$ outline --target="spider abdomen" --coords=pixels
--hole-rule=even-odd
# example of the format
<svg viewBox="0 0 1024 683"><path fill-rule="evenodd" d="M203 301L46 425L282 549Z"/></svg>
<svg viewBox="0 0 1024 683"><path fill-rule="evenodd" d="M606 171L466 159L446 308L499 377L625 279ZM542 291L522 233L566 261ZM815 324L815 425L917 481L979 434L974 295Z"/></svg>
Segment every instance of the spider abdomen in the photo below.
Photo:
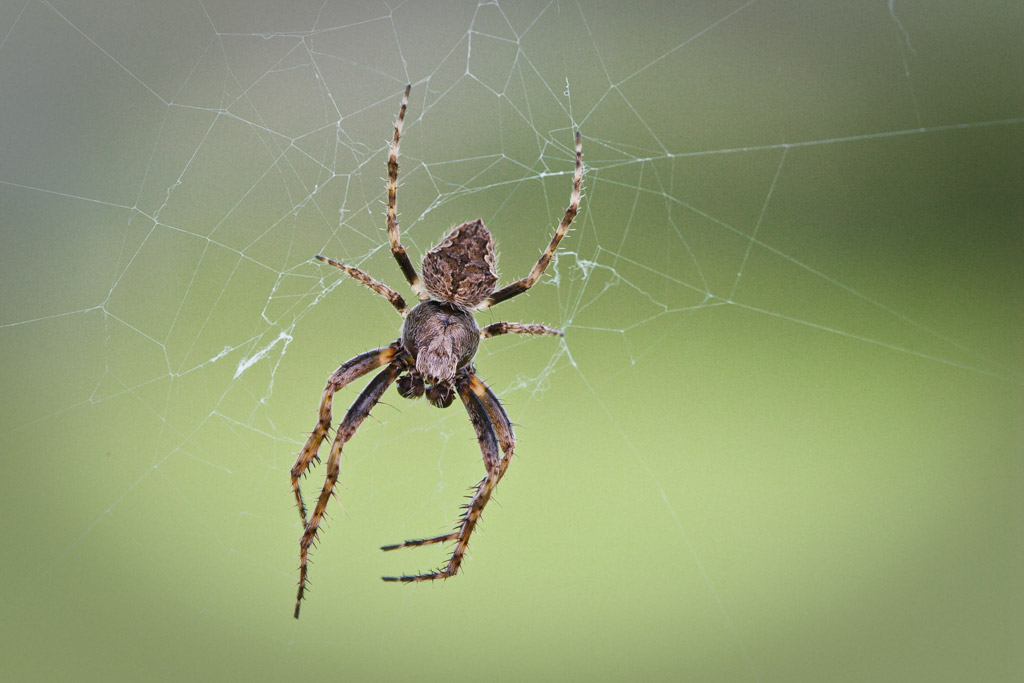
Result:
<svg viewBox="0 0 1024 683"><path fill-rule="evenodd" d="M498 280L493 237L480 218L457 226L436 246L427 252L423 260L423 276L425 286L430 295L442 301L452 302L466 309L475 307L491 295Z"/></svg>
<svg viewBox="0 0 1024 683"><path fill-rule="evenodd" d="M402 344L415 360L416 371L429 383L438 383L450 386L458 369L470 364L479 346L480 335L479 328L472 314L459 306L434 300L428 300L419 304L408 313L402 329Z"/></svg>

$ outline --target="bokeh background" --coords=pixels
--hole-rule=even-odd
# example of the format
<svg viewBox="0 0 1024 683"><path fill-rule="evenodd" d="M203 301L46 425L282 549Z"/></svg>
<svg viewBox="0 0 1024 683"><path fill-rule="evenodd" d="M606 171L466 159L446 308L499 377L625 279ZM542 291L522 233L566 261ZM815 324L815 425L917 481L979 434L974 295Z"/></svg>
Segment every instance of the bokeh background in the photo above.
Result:
<svg viewBox="0 0 1024 683"><path fill-rule="evenodd" d="M0 677L5 680L436 680L1009 681L1024 678L1024 569L1022 515L1024 115L1024 7L1014 2L548 2L301 2L4 0L0 5L0 215L2 274ZM352 262L407 293L385 243L383 210L386 143L405 83L412 83L399 200L405 243L416 260L454 224L481 216L497 237L505 280L526 274L569 200L573 130L582 129L587 170L583 210L549 274L531 293L478 316L562 326L566 338L491 339L476 361L519 427L517 458L487 511L462 576L439 585L389 586L379 576L433 568L446 558L439 547L380 553L379 545L446 531L483 468L470 424L458 404L444 412L389 394L345 450L340 497L313 557L311 592L299 622L291 618L300 530L287 473L314 419L324 379L342 360L395 339L400 321L387 303L309 258L318 251ZM359 384L338 395L338 414L356 395ZM304 484L311 497L322 483L317 471Z"/></svg>

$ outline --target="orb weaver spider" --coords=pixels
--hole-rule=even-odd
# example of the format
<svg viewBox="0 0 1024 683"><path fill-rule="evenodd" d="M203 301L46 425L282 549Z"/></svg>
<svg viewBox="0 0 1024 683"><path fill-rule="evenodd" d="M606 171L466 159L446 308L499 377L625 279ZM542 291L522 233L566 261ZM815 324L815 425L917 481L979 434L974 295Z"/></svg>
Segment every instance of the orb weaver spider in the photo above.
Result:
<svg viewBox="0 0 1024 683"><path fill-rule="evenodd" d="M471 535L494 490L508 468L516 444L512 424L498 398L476 374L472 361L482 339L509 333L564 336L562 331L538 324L499 321L480 328L472 315L528 291L541 277L579 210L583 172L581 133L575 135L575 165L570 202L548 246L527 276L499 289L493 236L480 219L458 225L436 246L428 251L422 262L422 281L401 243L397 215L398 160L399 144L411 86L406 87L396 122L387 165L387 228L391 251L420 303L410 308L399 293L355 267L318 254L315 258L339 269L389 301L404 320L400 338L386 346L357 355L340 366L329 378L321 399L318 421L291 469L291 484L304 526L300 542L300 573L294 617L298 618L308 579L308 558L339 475L342 449L393 382L405 399L424 396L434 407L449 407L457 393L467 411L482 452L486 475L478 482L452 533L382 546L383 551L454 541L454 547L445 566L434 571L408 575L382 577L387 582L414 582L444 579L455 575L461 566ZM354 380L383 367L354 401L337 429L327 460L325 484L309 517L298 483L313 463L332 423L332 404L335 393Z"/></svg>

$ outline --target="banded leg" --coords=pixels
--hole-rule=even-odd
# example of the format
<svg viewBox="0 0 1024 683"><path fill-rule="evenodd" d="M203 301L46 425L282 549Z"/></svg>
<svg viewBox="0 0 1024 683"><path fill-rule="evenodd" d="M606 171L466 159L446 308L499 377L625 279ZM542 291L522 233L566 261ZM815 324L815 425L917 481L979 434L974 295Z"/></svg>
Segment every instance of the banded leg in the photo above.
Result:
<svg viewBox="0 0 1024 683"><path fill-rule="evenodd" d="M316 457L320 447L330 428L332 419L332 403L335 392L364 375L394 360L398 354L401 346L400 339L390 345L363 353L342 364L329 378L322 396L317 424L308 438L291 469L291 483L304 527L307 522L306 511L300 489L299 480Z"/></svg>
<svg viewBox="0 0 1024 683"><path fill-rule="evenodd" d="M564 332L560 330L539 324L511 322L495 322L480 329L480 339L484 339L504 334L511 333L525 335L550 335L564 337Z"/></svg>
<svg viewBox="0 0 1024 683"><path fill-rule="evenodd" d="M489 386L473 373L469 378L470 387L482 403L494 427L503 455L502 459L499 465L500 469L499 479L504 476L512 456L516 442L511 421L496 395L492 391Z"/></svg>
<svg viewBox="0 0 1024 683"><path fill-rule="evenodd" d="M430 299L420 280L415 268L400 241L397 213L398 164L399 145L401 134L411 88L411 84L406 86L398 117L394 126L394 133L390 148L387 167L388 171L387 192L388 196L387 215L387 226L390 245L394 256L407 281L421 301Z"/></svg>
<svg viewBox="0 0 1024 683"><path fill-rule="evenodd" d="M381 372L374 377L352 405L338 428L331 449L327 465L325 482L316 505L300 540L300 574L295 612L294 617L298 618L307 581L308 563L308 552L315 539L327 505L332 495L340 470L340 458L344 444L352 437L362 422L404 368L403 360L399 359L393 361Z"/></svg>
<svg viewBox="0 0 1024 683"><path fill-rule="evenodd" d="M360 269L318 254L314 258L337 268L352 277L378 294L385 297L402 316L406 315L408 308L404 298L394 290L383 283L375 279Z"/></svg>
<svg viewBox="0 0 1024 683"><path fill-rule="evenodd" d="M509 285L495 292L478 305L477 309L482 310L518 295L530 289L539 279L549 264L560 242L567 232L574 218L578 211L581 199L581 183L583 174L581 134L576 132L576 163L573 178L573 187L569 205L548 246L535 265L528 276Z"/></svg>
<svg viewBox="0 0 1024 683"><path fill-rule="evenodd" d="M445 567L436 571L396 577L383 577L384 581L405 583L443 579L456 575L468 548L469 539L479 519L495 488L507 469L515 443L510 421L497 399L485 384L474 375L467 373L458 377L456 382L460 397L465 405L476 432L487 470L487 474L477 485L469 503L462 506L464 510L455 532L430 538L407 541L396 545L384 546L382 550L392 550L405 547L413 547L455 540L455 546ZM499 458L499 445L505 454L505 458ZM492 414L498 419L492 421Z"/></svg>

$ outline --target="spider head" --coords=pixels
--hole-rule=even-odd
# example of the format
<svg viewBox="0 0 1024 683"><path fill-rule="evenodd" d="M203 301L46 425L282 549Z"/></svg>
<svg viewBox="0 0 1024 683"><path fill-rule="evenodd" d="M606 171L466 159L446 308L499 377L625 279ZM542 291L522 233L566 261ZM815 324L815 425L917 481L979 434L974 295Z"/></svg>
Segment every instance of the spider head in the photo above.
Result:
<svg viewBox="0 0 1024 683"><path fill-rule="evenodd" d="M493 237L481 220L477 219L457 226L436 246L425 255L422 268L425 287L431 296L438 300L454 304L469 310L484 300L493 292L498 279Z"/></svg>

